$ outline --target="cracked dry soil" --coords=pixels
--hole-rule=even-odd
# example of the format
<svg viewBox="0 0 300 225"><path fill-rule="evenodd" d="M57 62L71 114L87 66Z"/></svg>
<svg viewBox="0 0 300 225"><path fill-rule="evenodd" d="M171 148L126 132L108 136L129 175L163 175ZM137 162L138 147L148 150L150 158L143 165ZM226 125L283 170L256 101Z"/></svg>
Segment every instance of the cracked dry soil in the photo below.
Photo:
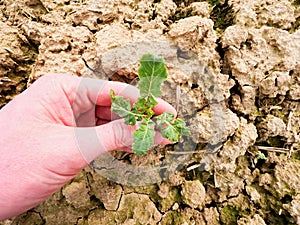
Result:
<svg viewBox="0 0 300 225"><path fill-rule="evenodd" d="M47 200L32 210L9 220L0 222L0 225L33 224L59 225L146 224L212 225L223 224L255 225L272 224L300 224L300 32L299 28L300 14L300 0L255 0L251 1L221 0L194 1L190 0L111 0L29 0L23 1L0 0L0 108L39 77L50 72L64 72L84 76L96 76L105 80L107 74L111 74L110 79L129 83L136 78L137 65L124 66L119 59L109 58L100 65L102 57L110 50L137 42L150 41L170 42L197 55L203 65L202 69L208 68L215 76L222 102L226 108L220 117L226 123L219 135L218 153L207 156L202 151L214 131L211 125L210 104L208 97L203 91L205 85L202 81L179 70L173 65L167 63L169 75L163 98L172 104L176 104L172 90L180 86L181 92L179 115L185 116L190 113L190 106L194 107L194 114L189 117L193 141L197 145L192 155L176 173L170 175L169 179L155 184L138 187L116 183L101 176L87 166L78 176ZM147 165L160 161L173 151L172 146L154 149L142 157L117 153L113 155L128 164ZM86 65L107 73L92 73ZM203 170L199 170L204 160L207 164ZM131 52L123 56L130 57Z"/></svg>

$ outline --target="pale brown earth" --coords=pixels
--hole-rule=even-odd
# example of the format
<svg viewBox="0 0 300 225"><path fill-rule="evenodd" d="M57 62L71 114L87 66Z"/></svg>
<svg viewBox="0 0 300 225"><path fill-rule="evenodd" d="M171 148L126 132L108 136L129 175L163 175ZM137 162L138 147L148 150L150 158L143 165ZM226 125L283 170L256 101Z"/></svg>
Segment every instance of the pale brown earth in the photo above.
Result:
<svg viewBox="0 0 300 225"><path fill-rule="evenodd" d="M164 86L163 98L175 106L179 103L179 114L189 122L192 133L191 140L195 143L191 157L182 156L184 162L179 170L169 174L168 179L140 187L130 186L125 175L123 182L117 183L101 176L87 166L78 176L47 200L35 208L17 217L0 223L0 225L27 224L65 225L134 224L177 224L181 225L196 224L237 224L241 225L286 224L300 224L300 0L259 0L247 1L229 0L185 1L159 0L115 0L111 1L97 0L36 0L16 1L0 0L0 108L21 92L39 77L52 72L63 72L84 76L115 80L131 83L136 78L138 63L132 61L141 44L150 51L156 48L158 53L165 57L169 73L168 80ZM115 158L129 165L150 165L164 160L176 147L157 147L144 156L140 157L133 155L114 153ZM153 47L151 43L175 43L185 52L183 58L189 59L198 56L197 63L185 61L187 70L180 70L172 60L177 48ZM214 146L215 154L204 154L203 150L208 143ZM216 118L211 112L217 102L223 107ZM204 77L187 72L189 68L195 67ZM176 99L174 91L179 88L182 97ZM212 84L219 89L214 93L209 92ZM223 125L221 130L213 128L219 121ZM94 72L87 68L84 61L92 68L99 72ZM150 172L143 175L151 177Z"/></svg>

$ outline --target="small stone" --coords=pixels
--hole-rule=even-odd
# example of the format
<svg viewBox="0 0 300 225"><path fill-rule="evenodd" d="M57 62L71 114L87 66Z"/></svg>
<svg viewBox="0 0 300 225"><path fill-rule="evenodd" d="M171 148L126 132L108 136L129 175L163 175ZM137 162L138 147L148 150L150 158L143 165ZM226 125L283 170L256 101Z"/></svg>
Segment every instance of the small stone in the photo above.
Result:
<svg viewBox="0 0 300 225"><path fill-rule="evenodd" d="M212 112L208 109L203 110L195 115L191 120L191 126L190 126L192 137L194 142L198 142L203 143L208 142L213 145L223 141L227 140L229 136L233 135L235 131L239 125L239 119L236 114L231 111L230 109L224 108L223 111L218 111Z"/></svg>
<svg viewBox="0 0 300 225"><path fill-rule="evenodd" d="M221 40L222 44L222 47L225 48L229 46L232 46L239 49L241 42L245 42L247 39L248 34L246 29L244 29L240 26L238 25L234 25L229 27L225 30Z"/></svg>
<svg viewBox="0 0 300 225"><path fill-rule="evenodd" d="M77 208L89 207L90 203L90 198L88 192L89 191L87 187L85 182L72 182L72 183L66 186L62 191L62 192L65 197L67 202Z"/></svg>
<svg viewBox="0 0 300 225"><path fill-rule="evenodd" d="M204 186L201 184L199 180L194 180L196 181L187 181L183 184L181 193L183 201L188 205L193 208L197 208L202 209L203 207L204 202L206 193Z"/></svg>
<svg viewBox="0 0 300 225"><path fill-rule="evenodd" d="M208 18L210 17L210 12L211 14L212 9L209 3L207 2L192 2L189 7L190 8L191 8L193 16L194 15L195 15Z"/></svg>
<svg viewBox="0 0 300 225"><path fill-rule="evenodd" d="M262 81L260 85L260 89L262 94L267 95L274 97L275 97L277 93L276 92L277 89L275 85L276 81L276 77L274 76L270 76L265 79L263 80Z"/></svg>
<svg viewBox="0 0 300 225"><path fill-rule="evenodd" d="M282 119L273 115L269 114L258 126L260 132L260 136L262 140L267 140L269 136L270 137L282 136L286 136L286 125Z"/></svg>
<svg viewBox="0 0 300 225"><path fill-rule="evenodd" d="M266 186L270 185L273 181L273 180L272 176L268 173L263 173L265 174L261 174L259 177L259 186L263 186L267 185Z"/></svg>
<svg viewBox="0 0 300 225"><path fill-rule="evenodd" d="M159 186L159 188L158 195L162 198L166 198L168 196L169 190L169 186L165 184L163 184Z"/></svg>
<svg viewBox="0 0 300 225"><path fill-rule="evenodd" d="M176 201L172 207L173 208L171 209L175 211L179 209L179 205Z"/></svg>
<svg viewBox="0 0 300 225"><path fill-rule="evenodd" d="M100 176L95 176L94 179L95 182L91 185L96 197L102 202L106 210L116 210L118 207L119 202L123 191L121 186L115 183L110 183L107 179Z"/></svg>
<svg viewBox="0 0 300 225"><path fill-rule="evenodd" d="M220 152L220 154L223 158L223 162L225 162L225 159L229 159L231 163L235 163L235 160L240 156L245 154L248 147L255 143L257 136L257 132L256 127L251 123L247 123L246 119L241 119L239 128L237 130L234 135L233 140L229 140L224 144L223 148Z"/></svg>
<svg viewBox="0 0 300 225"><path fill-rule="evenodd" d="M147 195L142 194L130 193L132 194L127 194L123 196L120 202L120 205L116 215L116 220L117 224L129 224L128 220L133 219L134 223L135 224L157 224L159 220L160 221L162 216L155 206L153 202L151 201ZM127 216L130 215L130 217Z"/></svg>
<svg viewBox="0 0 300 225"><path fill-rule="evenodd" d="M189 17L182 19L181 19L177 22L171 25L171 29L169 32L170 37L172 37L178 45L180 47L184 49L188 49L192 48L195 44L195 43L200 42L201 39L208 39L208 37L213 39L216 38L213 29L213 22L211 19L203 18L199 16L191 16L193 17Z"/></svg>
<svg viewBox="0 0 300 225"><path fill-rule="evenodd" d="M256 201L260 199L261 196L260 195L257 190L253 187L249 186L246 186L246 191L248 195L250 195L252 201Z"/></svg>
<svg viewBox="0 0 300 225"><path fill-rule="evenodd" d="M204 211L204 217L206 222L207 220L207 224L211 224L211 225L215 224L219 224L220 223L219 218L220 216L218 212L217 208L213 207L211 208L205 208Z"/></svg>

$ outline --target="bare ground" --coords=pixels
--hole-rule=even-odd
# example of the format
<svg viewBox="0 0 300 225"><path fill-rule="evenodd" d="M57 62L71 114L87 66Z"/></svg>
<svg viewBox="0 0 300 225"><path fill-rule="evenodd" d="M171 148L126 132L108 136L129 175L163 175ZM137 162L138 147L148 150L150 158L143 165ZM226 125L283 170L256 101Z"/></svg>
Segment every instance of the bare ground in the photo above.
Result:
<svg viewBox="0 0 300 225"><path fill-rule="evenodd" d="M179 114L187 119L191 126L193 143L191 157L185 158L179 170L168 175L168 179L153 184L136 187L131 185L127 178L120 183L105 179L88 166L76 178L39 206L15 218L0 223L1 225L22 224L76 224L80 225L105 224L260 224L300 224L300 42L300 4L299 0L275 0L247 1L225 0L221 1L123 0L104 1L100 0L62 0L50 1L46 0L20 1L0 0L0 108L45 73L62 72L132 83L136 76L137 64L126 64L140 47L137 43L167 42L179 46L182 51L181 59L190 59L189 51L200 59L199 66L202 76L213 74L219 90L210 97L209 82L180 69L166 59L169 75L163 98L173 104L180 103ZM156 147L145 156L139 157L132 155L115 153L113 156L125 165L150 165L164 160L174 153L175 145L162 148ZM210 112L214 104L213 99L225 106L217 118L225 125L219 130L215 130L211 124L215 121ZM208 143L216 150L216 154L203 154ZM174 98L174 89L180 87L181 99ZM171 51L164 52L161 48L159 53L172 60ZM111 54L112 50L121 48L123 55ZM211 139L215 131L218 139ZM184 157L187 152L176 152ZM131 46L124 51L123 46ZM186 64L191 68L195 64ZM146 176L151 177L150 171Z"/></svg>

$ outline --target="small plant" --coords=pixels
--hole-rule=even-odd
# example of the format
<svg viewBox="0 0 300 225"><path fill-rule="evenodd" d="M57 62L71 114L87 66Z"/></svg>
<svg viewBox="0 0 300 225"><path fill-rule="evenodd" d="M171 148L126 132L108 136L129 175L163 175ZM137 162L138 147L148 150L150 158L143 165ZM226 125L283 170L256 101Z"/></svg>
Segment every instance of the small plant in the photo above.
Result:
<svg viewBox="0 0 300 225"><path fill-rule="evenodd" d="M265 154L260 151L258 151L258 155L254 158L254 164L257 164L259 159L261 159L265 160L266 158Z"/></svg>
<svg viewBox="0 0 300 225"><path fill-rule="evenodd" d="M141 57L138 72L139 81L138 86L140 90L140 98L138 98L137 102L131 106L130 101L125 99L121 96L116 96L112 89L110 95L112 101L111 110L120 116L125 119L125 124L134 126L140 120L139 127L133 134L133 143L132 147L134 154L141 155L147 152L154 143L155 129L157 129L161 131L163 137L168 139L173 142L178 142L182 135L190 135L190 130L186 127L186 123L182 120L178 118L174 118L174 115L168 112L165 112L160 115L156 116L154 114L153 108L158 104L155 98L161 96L161 85L167 78L167 72L163 58L156 57L151 54L146 54Z"/></svg>

